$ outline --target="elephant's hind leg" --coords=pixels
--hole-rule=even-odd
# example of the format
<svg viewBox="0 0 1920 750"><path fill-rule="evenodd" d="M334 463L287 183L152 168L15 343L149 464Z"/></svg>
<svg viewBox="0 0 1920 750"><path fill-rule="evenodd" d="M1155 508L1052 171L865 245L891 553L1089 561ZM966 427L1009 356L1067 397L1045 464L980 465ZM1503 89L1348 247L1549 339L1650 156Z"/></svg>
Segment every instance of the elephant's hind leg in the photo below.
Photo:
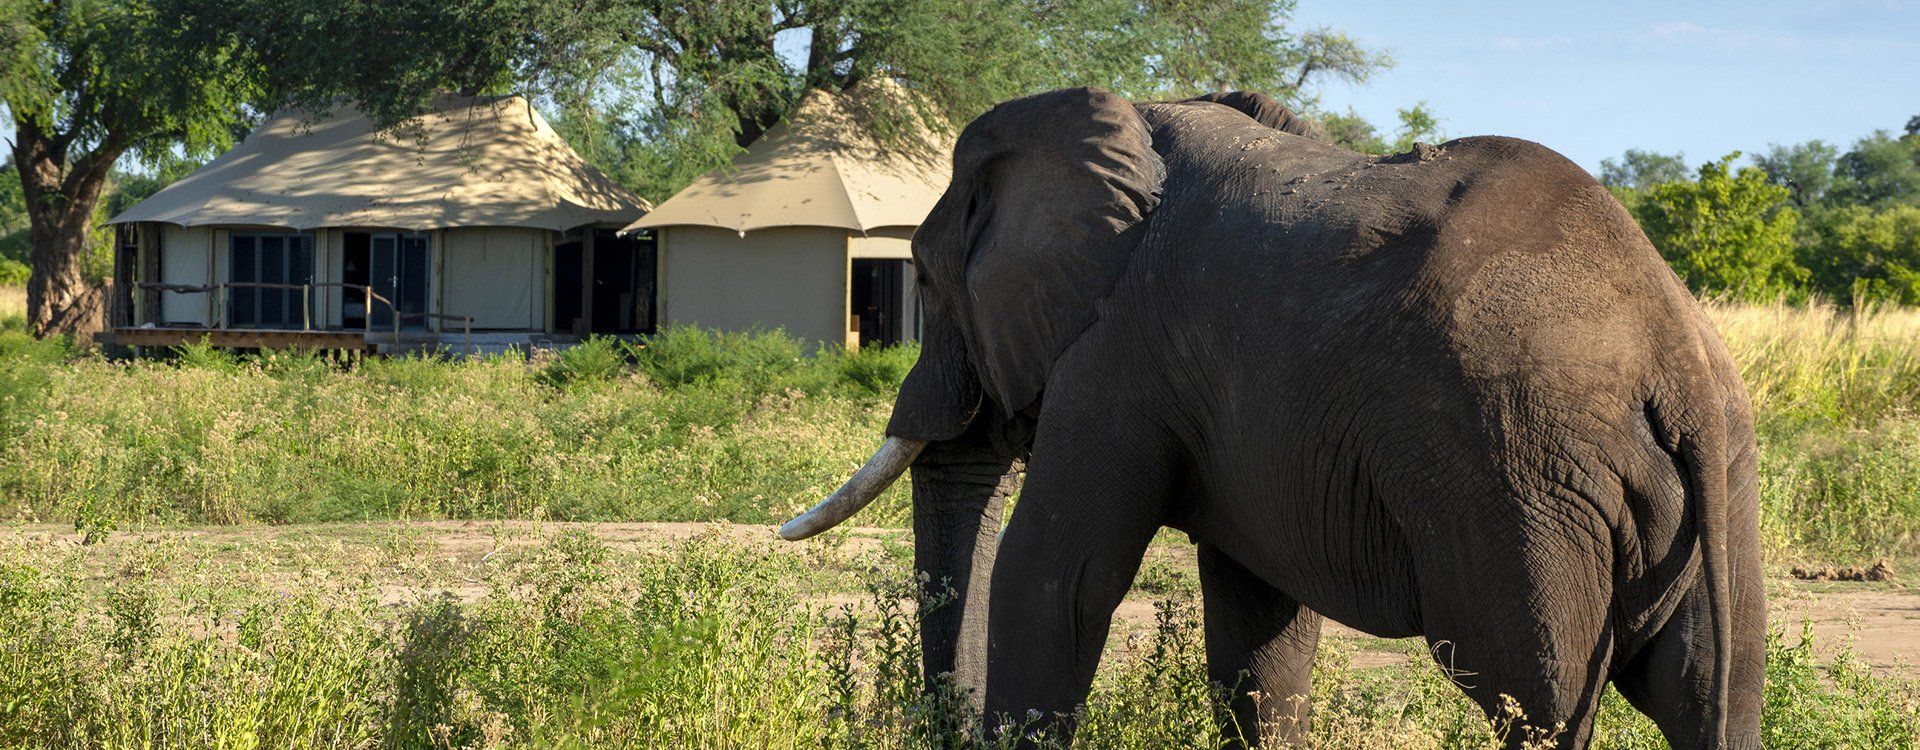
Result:
<svg viewBox="0 0 1920 750"><path fill-rule="evenodd" d="M1537 513L1504 523L1467 518L1451 534L1474 543L1429 546L1429 561L1421 576L1423 629L1436 661L1497 725L1506 724L1506 745L1517 750L1535 733L1557 734L1558 747L1586 748L1612 655L1613 638L1610 613L1612 561L1602 526L1579 515ZM1525 719L1509 714L1509 701L1517 704Z"/></svg>
<svg viewBox="0 0 1920 750"><path fill-rule="evenodd" d="M1233 691L1233 724L1227 727L1230 737L1236 729L1245 746L1256 747L1274 740L1295 744L1305 739L1312 666L1323 618L1265 582L1215 547L1204 543L1199 546L1199 571L1203 595L1206 651L1210 680Z"/></svg>
<svg viewBox="0 0 1920 750"><path fill-rule="evenodd" d="M1613 684L1630 703L1654 720L1675 750L1726 748L1730 750L1757 750L1760 746L1760 715L1765 675L1765 613L1763 585L1756 550L1746 549L1744 555L1737 555L1733 620L1733 651L1728 695L1727 737L1723 745L1711 736L1709 719L1715 712L1713 683L1716 659L1710 606L1704 582L1695 582L1667 621L1644 647L1617 667Z"/></svg>

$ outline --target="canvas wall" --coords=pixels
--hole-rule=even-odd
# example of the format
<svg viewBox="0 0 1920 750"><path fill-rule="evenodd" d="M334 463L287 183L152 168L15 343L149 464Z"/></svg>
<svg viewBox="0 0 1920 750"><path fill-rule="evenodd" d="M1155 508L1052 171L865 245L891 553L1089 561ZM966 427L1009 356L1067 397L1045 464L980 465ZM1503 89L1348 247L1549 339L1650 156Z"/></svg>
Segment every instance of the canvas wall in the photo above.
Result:
<svg viewBox="0 0 1920 750"><path fill-rule="evenodd" d="M789 227L751 231L744 237L730 230L676 225L661 230L663 320L670 324L692 324L726 331L781 327L790 334L814 343L842 344L846 337L847 232L841 228Z"/></svg>
<svg viewBox="0 0 1920 750"><path fill-rule="evenodd" d="M444 314L473 316L475 329L516 330L541 330L544 326L542 318L545 312L547 230L514 228L457 228L444 231L441 261L441 304ZM458 322L443 322L447 330L457 330Z"/></svg>

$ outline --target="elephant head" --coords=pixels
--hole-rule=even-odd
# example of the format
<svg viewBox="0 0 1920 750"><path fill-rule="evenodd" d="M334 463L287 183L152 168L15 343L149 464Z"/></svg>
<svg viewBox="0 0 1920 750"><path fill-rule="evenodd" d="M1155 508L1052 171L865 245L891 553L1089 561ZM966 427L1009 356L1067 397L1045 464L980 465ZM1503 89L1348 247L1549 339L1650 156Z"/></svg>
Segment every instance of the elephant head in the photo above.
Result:
<svg viewBox="0 0 1920 750"><path fill-rule="evenodd" d="M1050 92L1003 103L965 127L955 146L952 183L913 237L913 251L926 317L920 358L901 386L884 445L854 478L820 505L780 529L786 539L807 538L845 520L913 466L916 561L927 594L947 602L922 618L926 675L955 672L962 685L983 685L984 609L1003 500L1013 489L1053 363L1096 318L1096 308L1125 270L1158 198L1166 170L1136 105L1104 90L1082 88ZM1265 96L1237 94L1213 99L1273 125L1294 118Z"/></svg>

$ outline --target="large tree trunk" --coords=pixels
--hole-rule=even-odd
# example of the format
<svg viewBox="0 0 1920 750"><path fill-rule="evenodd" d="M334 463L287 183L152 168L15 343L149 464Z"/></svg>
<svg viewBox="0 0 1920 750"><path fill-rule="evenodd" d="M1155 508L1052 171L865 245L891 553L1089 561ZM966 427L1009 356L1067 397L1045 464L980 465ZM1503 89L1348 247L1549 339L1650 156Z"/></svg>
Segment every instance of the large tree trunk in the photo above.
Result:
<svg viewBox="0 0 1920 750"><path fill-rule="evenodd" d="M28 321L32 334L42 337L66 334L83 335L99 325L99 294L91 294L81 270L90 232L92 214L103 193L111 166L124 150L113 137L69 166L66 151L72 139L46 132L30 120L19 121L13 157L21 178L30 224L29 234L31 276L27 285Z"/></svg>

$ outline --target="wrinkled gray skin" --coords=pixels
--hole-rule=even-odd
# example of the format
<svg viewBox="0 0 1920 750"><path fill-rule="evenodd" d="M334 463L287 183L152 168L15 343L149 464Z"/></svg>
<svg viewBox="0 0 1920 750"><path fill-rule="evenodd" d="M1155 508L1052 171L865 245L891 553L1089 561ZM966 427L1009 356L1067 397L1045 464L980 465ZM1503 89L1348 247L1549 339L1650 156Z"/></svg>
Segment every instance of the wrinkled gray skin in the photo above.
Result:
<svg viewBox="0 0 1920 750"><path fill-rule="evenodd" d="M1746 390L1715 331L1621 206L1578 166L1531 142L1482 136L1380 159L1311 140L1286 110L1261 95L1219 95L1216 102L1136 104L1082 88L1009 101L970 124L957 143L952 185L913 240L929 315L921 358L903 386L888 434L933 441L912 468L918 567L958 596L924 620L925 670L983 689L988 715L1069 714L1087 695L1112 617L1158 528L1185 530L1199 545L1209 672L1239 690L1238 726L1297 736L1289 695L1305 694L1322 615L1383 637L1424 636L1470 697L1491 713L1511 694L1538 727L1565 721L1562 747L1584 747L1606 681L1657 722L1674 748L1758 747L1765 608L1759 570L1755 441ZM1024 493L995 552L1002 503L1024 467ZM1249 690L1267 695L1257 718Z"/></svg>

